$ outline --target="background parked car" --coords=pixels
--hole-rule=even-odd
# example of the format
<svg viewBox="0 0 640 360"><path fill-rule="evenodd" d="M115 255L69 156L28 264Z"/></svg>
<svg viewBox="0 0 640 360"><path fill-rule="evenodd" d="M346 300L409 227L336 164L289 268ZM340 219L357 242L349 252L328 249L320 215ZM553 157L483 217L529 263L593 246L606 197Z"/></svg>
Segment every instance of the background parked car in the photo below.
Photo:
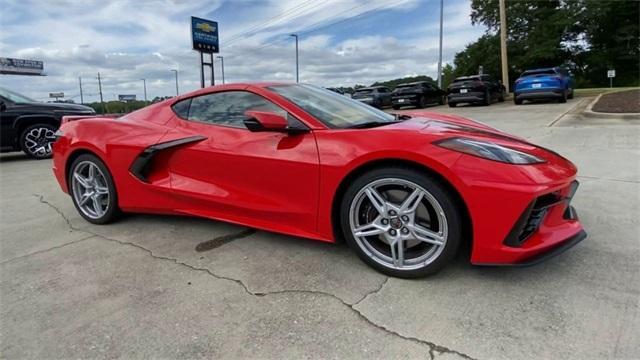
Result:
<svg viewBox="0 0 640 360"><path fill-rule="evenodd" d="M344 91L338 88L326 88L326 89L337 93L343 95L345 94Z"/></svg>
<svg viewBox="0 0 640 360"><path fill-rule="evenodd" d="M415 106L419 108L423 108L430 104L444 104L445 100L445 92L429 82L423 81L419 82L416 82L398 85L392 93L392 103L394 109L398 109L403 106Z"/></svg>
<svg viewBox="0 0 640 360"><path fill-rule="evenodd" d="M454 107L459 103L478 103L489 106L495 100L502 102L505 97L505 88L501 82L489 75L472 75L474 76L459 77L454 80L447 89L447 101L450 107Z"/></svg>
<svg viewBox="0 0 640 360"><path fill-rule="evenodd" d="M59 127L63 115L92 115L96 112L90 107L81 105L64 103L43 103L0 87L0 152L23 151L32 158L39 159L49 158L52 154L51 145L56 139L54 133Z"/></svg>
<svg viewBox="0 0 640 360"><path fill-rule="evenodd" d="M390 106L392 103L391 91L389 88L382 86L378 86L374 87L362 88L356 90L352 97L354 99L380 109L386 106Z"/></svg>
<svg viewBox="0 0 640 360"><path fill-rule="evenodd" d="M514 97L514 103L519 106L525 100L550 99L556 99L563 104L568 99L572 99L574 94L574 80L570 73L566 69L559 67L544 68L529 70L525 71L515 82Z"/></svg>

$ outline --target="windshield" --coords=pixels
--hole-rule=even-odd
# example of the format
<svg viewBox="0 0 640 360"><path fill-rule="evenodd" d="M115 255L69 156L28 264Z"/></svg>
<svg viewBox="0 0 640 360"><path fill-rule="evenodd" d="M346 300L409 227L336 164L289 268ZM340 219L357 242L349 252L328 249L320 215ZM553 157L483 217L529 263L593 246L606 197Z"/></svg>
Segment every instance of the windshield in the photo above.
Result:
<svg viewBox="0 0 640 360"><path fill-rule="evenodd" d="M453 81L453 83L469 82L472 81L478 81L481 79L478 77L466 77L464 78L458 78Z"/></svg>
<svg viewBox="0 0 640 360"><path fill-rule="evenodd" d="M295 104L331 128L341 128L356 127L363 124L370 123L391 123L395 121L395 116L384 112L349 98L315 86L304 84L294 84L290 85L278 85L269 87L269 89L279 94Z"/></svg>
<svg viewBox="0 0 640 360"><path fill-rule="evenodd" d="M37 101L17 93L6 89L1 87L0 88L0 96L1 96L15 103L32 103L37 102Z"/></svg>
<svg viewBox="0 0 640 360"><path fill-rule="evenodd" d="M356 94L369 94L374 92L374 90L372 89L364 89L360 90L356 90L355 93Z"/></svg>

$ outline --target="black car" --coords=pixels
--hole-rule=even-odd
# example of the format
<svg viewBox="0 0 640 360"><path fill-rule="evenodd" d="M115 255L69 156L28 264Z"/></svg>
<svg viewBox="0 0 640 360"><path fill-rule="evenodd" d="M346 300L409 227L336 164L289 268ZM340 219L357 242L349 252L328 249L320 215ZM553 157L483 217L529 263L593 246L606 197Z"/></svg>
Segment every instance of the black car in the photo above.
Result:
<svg viewBox="0 0 640 360"><path fill-rule="evenodd" d="M389 88L382 86L377 86L371 87L357 89L354 93L352 97L353 99L367 104L375 107L381 109L386 106L390 106L392 104L391 99L391 91Z"/></svg>
<svg viewBox="0 0 640 360"><path fill-rule="evenodd" d="M96 112L91 108L86 106L66 103L42 103L6 89L0 87L0 152L23 151L32 158L41 159L52 157L51 145L55 140L55 131L59 128L63 115L92 115Z"/></svg>
<svg viewBox="0 0 640 360"><path fill-rule="evenodd" d="M459 103L477 103L488 106L495 100L502 102L505 97L505 88L501 82L488 75L475 75L456 78L447 89L447 100L450 107L454 107Z"/></svg>
<svg viewBox="0 0 640 360"><path fill-rule="evenodd" d="M392 93L392 101L393 109L398 109L403 106L415 106L419 108L423 108L430 104L444 104L445 98L445 92L429 82L423 81L398 85Z"/></svg>

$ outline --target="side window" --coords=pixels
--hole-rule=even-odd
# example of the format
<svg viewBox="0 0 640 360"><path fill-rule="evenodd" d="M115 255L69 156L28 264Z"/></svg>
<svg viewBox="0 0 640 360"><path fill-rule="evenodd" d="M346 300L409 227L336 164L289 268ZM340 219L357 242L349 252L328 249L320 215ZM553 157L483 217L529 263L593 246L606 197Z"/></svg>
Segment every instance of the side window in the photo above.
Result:
<svg viewBox="0 0 640 360"><path fill-rule="evenodd" d="M183 100L174 104L172 107L173 111L181 118L186 119L188 119L189 109L191 101L190 97L189 99Z"/></svg>
<svg viewBox="0 0 640 360"><path fill-rule="evenodd" d="M289 116L286 111L258 95L244 91L230 91L205 95L193 98L191 102L188 114L188 120L204 122L221 125L242 128L246 128L243 122L247 117L243 114L248 110L258 110L275 112L285 117Z"/></svg>

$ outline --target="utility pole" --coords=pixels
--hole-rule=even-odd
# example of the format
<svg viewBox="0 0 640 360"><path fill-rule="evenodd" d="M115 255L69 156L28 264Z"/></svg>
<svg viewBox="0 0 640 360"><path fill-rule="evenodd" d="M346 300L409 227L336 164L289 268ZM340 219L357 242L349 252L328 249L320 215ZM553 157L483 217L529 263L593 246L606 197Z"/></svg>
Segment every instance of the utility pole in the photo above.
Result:
<svg viewBox="0 0 640 360"><path fill-rule="evenodd" d="M499 0L500 29L500 37L501 59L502 81L508 95L510 91L509 86L508 70L507 47L507 25L505 0Z"/></svg>
<svg viewBox="0 0 640 360"><path fill-rule="evenodd" d="M175 73L175 80L176 96L180 95L179 94L178 85L178 70L174 69L169 70Z"/></svg>
<svg viewBox="0 0 640 360"><path fill-rule="evenodd" d="M102 110L102 114L105 114L105 105L103 100L103 96L101 84L101 79L99 71L98 74L98 78L97 76L99 87L99 91L100 99Z"/></svg>
<svg viewBox="0 0 640 360"><path fill-rule="evenodd" d="M445 0L440 0L440 22L439 45L439 51L438 70L437 83L439 88L442 88L442 60L443 38L443 1Z"/></svg>
<svg viewBox="0 0 640 360"><path fill-rule="evenodd" d="M225 84L225 80L224 65L224 57L222 56L217 56L221 61L221 67L222 77L222 81L223 85Z"/></svg>
<svg viewBox="0 0 640 360"><path fill-rule="evenodd" d="M144 96L145 106L147 103L147 94L146 83L146 79L142 78L144 79L140 79L143 81L144 91Z"/></svg>
<svg viewBox="0 0 640 360"><path fill-rule="evenodd" d="M290 34L290 36L295 37L295 41L296 59L296 83L300 82L299 81L299 65L298 46L298 35L296 34Z"/></svg>
<svg viewBox="0 0 640 360"><path fill-rule="evenodd" d="M83 98L82 81L80 76L79 78L79 85L81 101L81 104L84 104Z"/></svg>

